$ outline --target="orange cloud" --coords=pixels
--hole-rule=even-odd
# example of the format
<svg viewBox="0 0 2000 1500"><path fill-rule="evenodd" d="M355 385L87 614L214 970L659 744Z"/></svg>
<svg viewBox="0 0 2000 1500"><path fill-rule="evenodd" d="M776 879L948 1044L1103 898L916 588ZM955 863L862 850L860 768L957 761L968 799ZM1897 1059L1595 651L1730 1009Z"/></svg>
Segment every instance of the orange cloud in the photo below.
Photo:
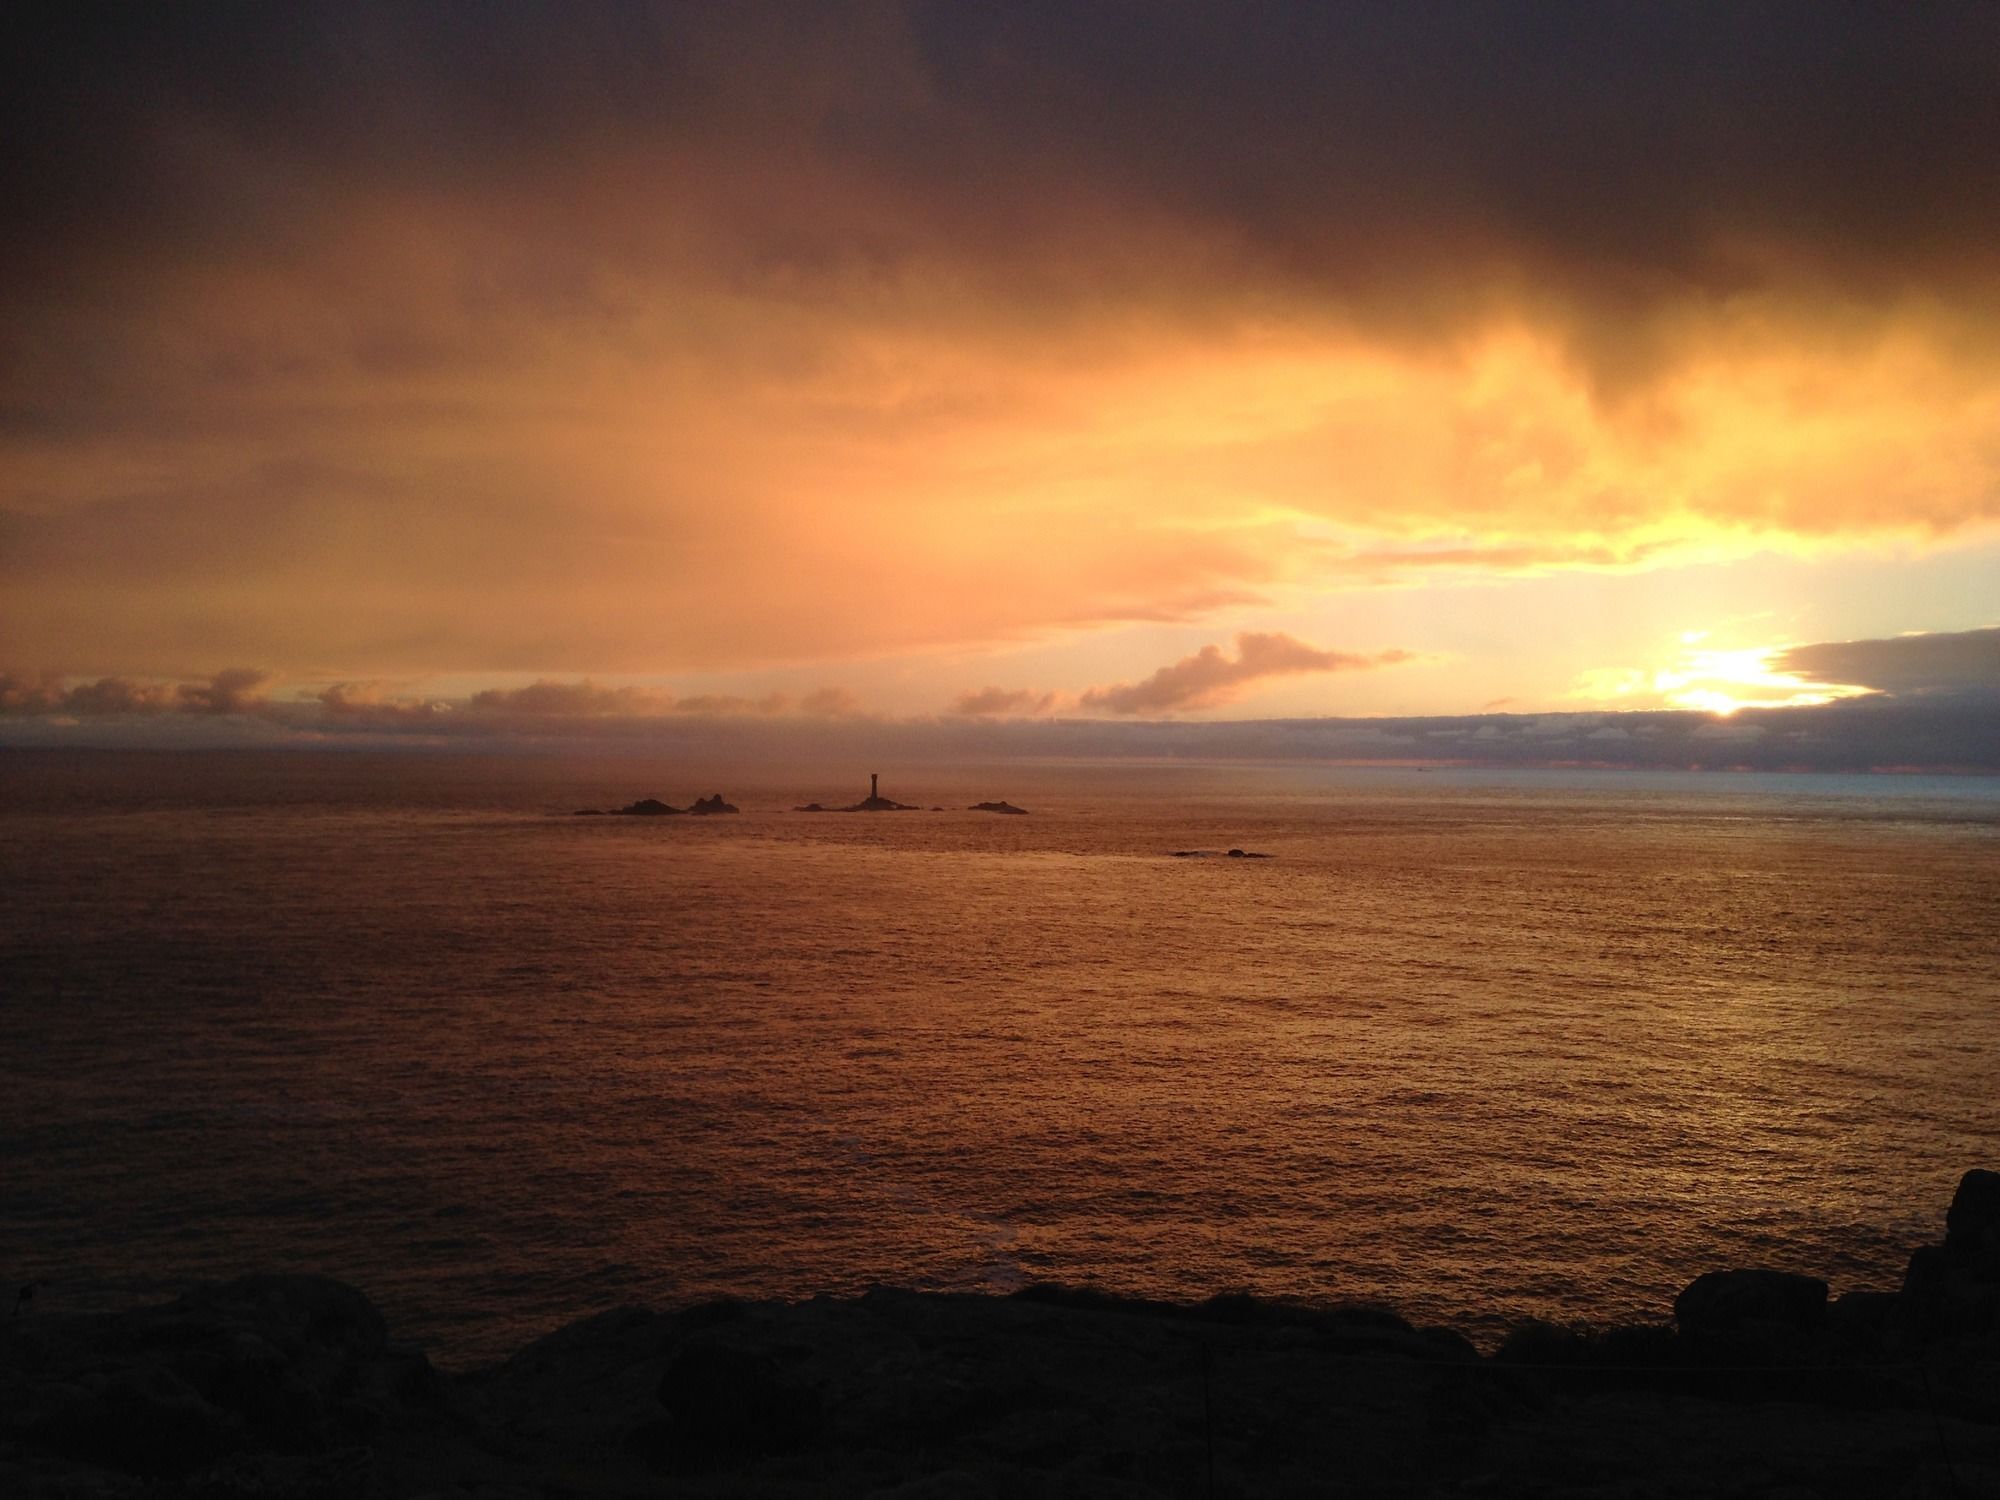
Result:
<svg viewBox="0 0 2000 1500"><path fill-rule="evenodd" d="M851 692L841 687L824 687L808 693L800 699L798 707L800 713L813 717L837 718L855 716L863 711L862 702Z"/></svg>
<svg viewBox="0 0 2000 1500"><path fill-rule="evenodd" d="M171 677L254 659L301 679L456 672L672 674L1024 640L1091 624L1200 620L1249 603L1454 576L1636 567L1907 539L1933 546L2000 527L2000 213L1972 142L1994 134L1993 23L1980 8L1843 8L1801 38L1775 18L1611 7L1547 29L1477 8L1451 27L1384 16L1065 13L839 11L769 20L730 6L675 17L509 14L476 50L448 44L451 21L415 9L358 20L331 6L309 26L250 16L227 47L180 14L111 48L75 27L5 102L26 234L0 249L10 300L0 367L0 634L17 660L75 675ZM1849 56L1897 58L1871 85L1869 150L1853 151ZM636 712L574 693L564 713Z"/></svg>
<svg viewBox="0 0 2000 1500"><path fill-rule="evenodd" d="M542 680L518 688L485 690L474 694L467 706L471 712L559 718L617 716L637 716L672 712L677 702L671 695L636 687L605 688L587 679L573 682Z"/></svg>
<svg viewBox="0 0 2000 1500"><path fill-rule="evenodd" d="M270 701L257 689L270 680L269 673L236 667L214 674L205 680L179 683L146 683L111 676L66 686L60 677L43 675L37 679L0 673L0 714L30 716L118 717L171 713L214 716L245 715L263 710Z"/></svg>
<svg viewBox="0 0 2000 1500"><path fill-rule="evenodd" d="M1231 660L1212 644L1136 683L1093 688L1082 694L1078 705L1085 710L1104 710L1121 715L1154 714L1211 707L1237 699L1259 680L1282 675L1365 670L1409 660L1411 653L1397 649L1369 655L1320 650L1281 633L1245 633L1237 635L1237 657Z"/></svg>
<svg viewBox="0 0 2000 1500"><path fill-rule="evenodd" d="M1051 692L1037 692L1025 689L1007 689L995 686L963 693L953 700L947 711L953 715L974 717L1037 716L1051 711L1058 701L1058 695Z"/></svg>

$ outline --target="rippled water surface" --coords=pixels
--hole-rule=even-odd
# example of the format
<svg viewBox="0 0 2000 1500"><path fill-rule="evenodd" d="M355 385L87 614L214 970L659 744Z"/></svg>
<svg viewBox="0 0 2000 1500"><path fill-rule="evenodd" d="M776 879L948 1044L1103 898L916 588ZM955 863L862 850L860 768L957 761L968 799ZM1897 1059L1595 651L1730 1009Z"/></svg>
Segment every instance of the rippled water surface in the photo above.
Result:
<svg viewBox="0 0 2000 1500"><path fill-rule="evenodd" d="M0 1069L0 1275L44 1278L50 1305L97 1306L248 1268L319 1268L358 1283L449 1362L483 1359L557 1323L619 1302L850 1291L875 1283L1005 1290L1042 1277L1181 1298L1239 1286L1293 1297L1370 1299L1479 1332L1528 1315L1598 1321L1656 1314L1692 1274L1729 1262L1789 1265L1847 1286L1893 1284L1967 1166L2000 1164L2000 789L1986 781L1022 766L885 772L884 793L954 808L1005 795L1032 814L796 815L791 803L858 796L860 772L723 779L662 764L307 756L14 756L0 761L0 966L7 1033ZM682 804L719 786L745 809L735 819L574 819L568 809L658 795ZM1268 851L1271 860L1170 859L1172 849Z"/></svg>

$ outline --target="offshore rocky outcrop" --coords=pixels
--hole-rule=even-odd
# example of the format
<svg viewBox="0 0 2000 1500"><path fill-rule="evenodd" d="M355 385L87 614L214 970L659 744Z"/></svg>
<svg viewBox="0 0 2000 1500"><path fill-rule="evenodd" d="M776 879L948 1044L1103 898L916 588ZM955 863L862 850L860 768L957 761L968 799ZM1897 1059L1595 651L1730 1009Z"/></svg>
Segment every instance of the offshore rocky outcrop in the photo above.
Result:
<svg viewBox="0 0 2000 1500"><path fill-rule="evenodd" d="M1045 1287L1002 1298L889 1291L789 1305L718 1302L673 1312L621 1308L556 1331L493 1368L447 1375L395 1341L362 1294L323 1277L259 1275L200 1289L168 1305L102 1315L27 1314L0 1326L0 1491L10 1495L305 1497L438 1495L1079 1496L1313 1495L1923 1497L2000 1495L2000 1173L1970 1172L1958 1187L1942 1244L1917 1251L1901 1291L1829 1295L1823 1280L1758 1267L1701 1276L1676 1299L1673 1322L1595 1332L1524 1327L1488 1358L1451 1330L1415 1328L1383 1310L1304 1307L1227 1295L1190 1308Z"/></svg>
<svg viewBox="0 0 2000 1500"><path fill-rule="evenodd" d="M1010 815L1027 815L1027 810L1003 801L984 801L970 806L968 810Z"/></svg>
<svg viewBox="0 0 2000 1500"><path fill-rule="evenodd" d="M836 808L828 808L816 802L793 808L799 812L872 812L921 811L920 807L901 803L879 795L879 775L871 774L870 778L871 788L869 796L854 804Z"/></svg>
<svg viewBox="0 0 2000 1500"><path fill-rule="evenodd" d="M579 816L613 815L618 816L662 816L736 814L741 810L725 800L719 792L708 797L699 798L687 809L672 806L654 798L644 798L622 807L606 810L590 808L578 809L574 815Z"/></svg>

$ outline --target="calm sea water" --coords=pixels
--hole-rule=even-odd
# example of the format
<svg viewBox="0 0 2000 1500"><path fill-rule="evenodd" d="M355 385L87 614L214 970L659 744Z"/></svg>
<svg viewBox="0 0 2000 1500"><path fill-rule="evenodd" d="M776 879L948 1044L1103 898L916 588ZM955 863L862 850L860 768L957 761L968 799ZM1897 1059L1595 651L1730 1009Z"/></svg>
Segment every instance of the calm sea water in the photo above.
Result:
<svg viewBox="0 0 2000 1500"><path fill-rule="evenodd" d="M1232 1287L1313 1299L1370 1299L1479 1333L1528 1316L1594 1321L1657 1316L1686 1279L1721 1264L1785 1265L1849 1286L1893 1285L1967 1166L2000 1164L2000 785L1950 780L1129 767L882 768L885 792L928 807L1007 796L1033 814L795 815L791 803L861 796L867 768L729 778L669 765L342 755L1 757L0 1275L43 1279L46 1306L101 1306L252 1268L317 1268L358 1283L448 1363L489 1358L558 1323L621 1302L854 1291L873 1283L1006 1290L1040 1278L1185 1299ZM722 790L745 809L736 819L577 819L570 808ZM1275 858L1175 860L1169 850L1235 846Z"/></svg>

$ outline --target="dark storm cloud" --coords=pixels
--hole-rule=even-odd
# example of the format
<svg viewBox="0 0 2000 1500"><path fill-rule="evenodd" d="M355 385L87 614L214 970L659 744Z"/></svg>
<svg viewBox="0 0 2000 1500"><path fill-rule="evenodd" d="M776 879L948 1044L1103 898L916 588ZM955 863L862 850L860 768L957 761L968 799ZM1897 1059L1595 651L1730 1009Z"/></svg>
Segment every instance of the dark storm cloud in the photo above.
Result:
<svg viewBox="0 0 2000 1500"><path fill-rule="evenodd" d="M27 666L130 681L259 660L294 681L585 672L643 677L1015 642L1069 626L1201 617L1282 587L1415 586L1424 576L1653 565L1685 547L1950 535L1999 516L1993 391L2000 386L2000 6L1940 4L968 4L88 3L0 7L0 636ZM1298 530L1318 521L1345 540L1308 546Z"/></svg>
<svg viewBox="0 0 2000 1500"><path fill-rule="evenodd" d="M1783 653L1773 663L1781 670L1823 682L1864 686L1893 695L1963 693L2000 694L2000 628L1983 629L1798 646Z"/></svg>
<svg viewBox="0 0 2000 1500"><path fill-rule="evenodd" d="M241 255L284 251L357 187L463 194L539 185L560 210L597 160L621 153L654 170L667 197L690 172L789 152L869 204L815 218L773 213L753 181L733 203L730 254L740 276L803 279L934 255L1005 266L1042 297L1084 292L1125 240L1137 262L1162 221L1205 236L1218 275L1246 265L1400 321L1445 316L1471 270L1503 273L1611 309L1735 293L1803 260L1853 296L1899 295L1915 281L1990 276L2000 235L2000 200L1987 155L2000 130L2000 7L1968 1L1917 6L1494 4L869 6L395 5L18 6L9 8L4 188L12 222L37 225L7 252L14 270L58 280L87 257L205 246ZM645 250L645 240L584 217L575 254L499 267L485 292L574 306L591 300L590 260Z"/></svg>

